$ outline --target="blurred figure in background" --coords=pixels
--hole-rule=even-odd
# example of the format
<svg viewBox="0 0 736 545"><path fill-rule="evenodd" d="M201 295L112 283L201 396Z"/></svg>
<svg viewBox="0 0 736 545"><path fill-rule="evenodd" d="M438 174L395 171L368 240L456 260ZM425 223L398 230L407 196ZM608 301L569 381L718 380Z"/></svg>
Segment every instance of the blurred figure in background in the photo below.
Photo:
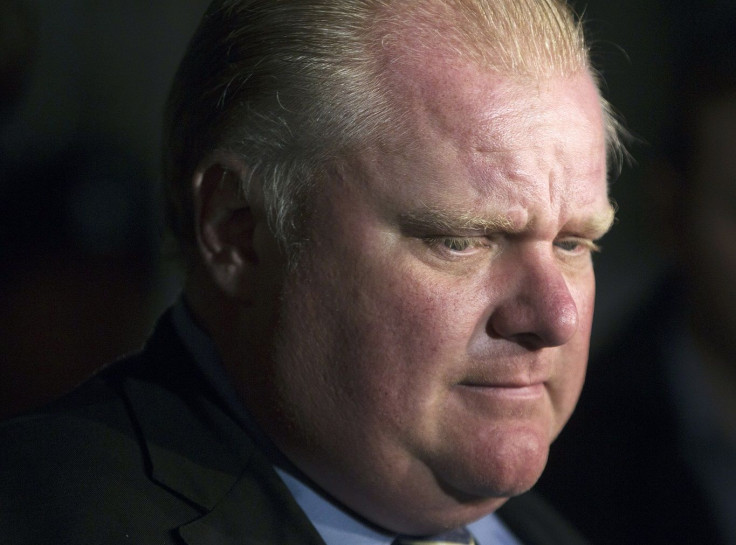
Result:
<svg viewBox="0 0 736 545"><path fill-rule="evenodd" d="M79 142L49 157L40 151L17 164L4 165L0 190L0 264L0 346L4 347L0 369L0 418L49 400L74 386L103 363L139 345L150 323L154 267L150 182L137 162L109 145Z"/></svg>
<svg viewBox="0 0 736 545"><path fill-rule="evenodd" d="M3 0L0 4L0 123L3 123L23 94L26 87L29 69L32 65L37 47L37 35L34 17L26 4L16 0Z"/></svg>
<svg viewBox="0 0 736 545"><path fill-rule="evenodd" d="M88 0L55 3L41 0L0 0L0 256L0 418L42 404L72 388L102 364L140 346L157 313L158 293L163 292L157 253L154 193L159 166L160 119L169 82L184 43L204 8L205 0L170 0L147 4L116 0L102 4Z"/></svg>
<svg viewBox="0 0 736 545"><path fill-rule="evenodd" d="M662 246L670 252L673 266L649 301L613 342L592 356L583 396L567 429L555 445L539 487L596 544L736 544L736 8L731 4L707 13L683 14L681 29L676 27L674 81L676 110L666 138L667 156L652 180Z"/></svg>
<svg viewBox="0 0 736 545"><path fill-rule="evenodd" d="M149 189L152 183L141 164L102 136L77 134L57 149L18 135L17 127L24 123L19 112L29 90L39 50L39 15L33 3L14 0L0 2L0 129L0 240L0 345L3 349L0 370L0 418L52 399L78 383L98 366L122 352L135 348L142 340L150 323L150 299L153 275L152 206Z"/></svg>

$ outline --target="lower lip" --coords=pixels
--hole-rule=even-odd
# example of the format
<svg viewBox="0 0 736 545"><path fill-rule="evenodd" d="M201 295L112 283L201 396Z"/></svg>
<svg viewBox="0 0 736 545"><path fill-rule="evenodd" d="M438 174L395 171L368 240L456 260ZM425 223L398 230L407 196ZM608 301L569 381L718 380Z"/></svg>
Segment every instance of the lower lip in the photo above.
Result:
<svg viewBox="0 0 736 545"><path fill-rule="evenodd" d="M538 383L526 386L494 386L463 384L459 384L457 387L467 393L492 397L497 398L501 398L521 400L526 399L536 399L544 395L545 387L543 383Z"/></svg>

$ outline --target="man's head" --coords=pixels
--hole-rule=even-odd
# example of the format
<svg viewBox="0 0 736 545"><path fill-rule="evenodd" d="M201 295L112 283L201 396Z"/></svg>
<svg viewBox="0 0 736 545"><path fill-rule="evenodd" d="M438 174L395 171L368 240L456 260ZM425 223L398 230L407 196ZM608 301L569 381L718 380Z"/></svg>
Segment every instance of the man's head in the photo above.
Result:
<svg viewBox="0 0 736 545"><path fill-rule="evenodd" d="M281 243L288 245L299 240L299 222L312 186L326 166L347 151L399 130L407 108L393 99L385 80L393 52L400 57L425 55L429 64L435 55L456 56L457 60L470 60L495 71L533 79L554 73L565 74L591 70L582 29L560 0L491 1L328 1L218 0L210 6L190 44L173 84L166 115L165 180L171 226L185 250L196 248L193 200L189 182L199 164L215 151L235 152L248 166L249 175L242 185L246 194L257 178L272 229ZM614 162L619 154L618 126L603 100L609 151Z"/></svg>
<svg viewBox="0 0 736 545"><path fill-rule="evenodd" d="M274 442L314 482L342 504L379 526L403 533L428 533L469 522L532 486L545 466L548 447L571 413L583 382L593 308L594 279L590 254L614 217L607 195L607 149L615 149L615 127L597 90L580 28L564 5L550 0L477 1L362 1L347 2L229 2L211 9L192 44L175 86L170 114L172 145L169 176L178 223L196 255L187 296L216 343L247 407ZM298 252L284 259L283 250Z"/></svg>

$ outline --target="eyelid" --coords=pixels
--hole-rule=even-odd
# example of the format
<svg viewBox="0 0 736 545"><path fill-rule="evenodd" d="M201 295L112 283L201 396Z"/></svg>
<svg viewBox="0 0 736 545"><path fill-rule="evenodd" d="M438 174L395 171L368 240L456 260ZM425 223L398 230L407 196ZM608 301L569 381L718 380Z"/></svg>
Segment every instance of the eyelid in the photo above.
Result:
<svg viewBox="0 0 736 545"><path fill-rule="evenodd" d="M602 249L595 240L588 238L576 236L564 236L566 237L561 237L554 243L557 244L567 242L572 242L576 243L586 247L586 249L592 253L599 253Z"/></svg>
<svg viewBox="0 0 736 545"><path fill-rule="evenodd" d="M490 246L490 242L486 236L480 235L432 235L421 238L429 247L438 252L442 252L453 257L461 257L465 255L470 255L476 252L468 252L468 250L476 250ZM467 243L467 247L462 250L454 250L448 247L444 243L448 241L460 241L463 245Z"/></svg>

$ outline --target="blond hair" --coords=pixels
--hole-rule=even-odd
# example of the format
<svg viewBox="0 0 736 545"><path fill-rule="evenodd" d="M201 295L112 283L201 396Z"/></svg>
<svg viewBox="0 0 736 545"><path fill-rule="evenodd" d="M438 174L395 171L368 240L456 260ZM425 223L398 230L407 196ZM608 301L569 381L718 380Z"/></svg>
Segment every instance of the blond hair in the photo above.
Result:
<svg viewBox="0 0 736 545"><path fill-rule="evenodd" d="M296 241L310 190L327 165L348 148L359 146L398 128L405 111L388 96L379 52L410 37L412 46L403 50L421 55L437 48L491 70L520 77L538 78L592 71L581 24L563 0L218 0L210 6L191 41L176 76L167 107L165 131L165 184L170 222L176 235L187 248L194 240L194 216L190 181L198 162L214 150L228 150L239 154L252 173L243 182L242 192L249 196L253 179L259 180L271 231L285 247ZM621 149L618 125L601 98L606 119L610 156L617 157Z"/></svg>

